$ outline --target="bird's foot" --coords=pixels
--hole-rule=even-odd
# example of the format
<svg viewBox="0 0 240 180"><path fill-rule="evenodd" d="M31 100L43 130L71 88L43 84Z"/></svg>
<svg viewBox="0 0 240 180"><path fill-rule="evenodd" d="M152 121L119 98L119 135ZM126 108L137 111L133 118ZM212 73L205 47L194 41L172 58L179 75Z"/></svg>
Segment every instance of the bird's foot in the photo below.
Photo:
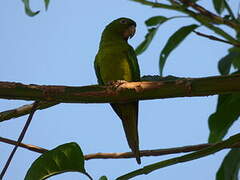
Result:
<svg viewBox="0 0 240 180"><path fill-rule="evenodd" d="M117 88L128 81L125 80L118 80L114 81L110 81L106 84L112 86L116 88Z"/></svg>
<svg viewBox="0 0 240 180"><path fill-rule="evenodd" d="M127 82L126 80L118 80L114 81L110 81L106 84L109 85L111 90L116 90L123 84Z"/></svg>

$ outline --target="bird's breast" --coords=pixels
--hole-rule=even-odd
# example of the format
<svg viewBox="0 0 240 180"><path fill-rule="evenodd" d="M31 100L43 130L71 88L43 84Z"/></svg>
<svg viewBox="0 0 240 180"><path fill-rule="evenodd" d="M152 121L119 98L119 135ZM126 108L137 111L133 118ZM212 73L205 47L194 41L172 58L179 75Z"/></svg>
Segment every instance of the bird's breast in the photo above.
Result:
<svg viewBox="0 0 240 180"><path fill-rule="evenodd" d="M112 51L108 51L104 53L101 54L103 54L99 60L100 72L102 78L105 84L110 81L122 80L131 81L132 79L132 73L130 67L130 66L127 55L125 52L120 52L122 51L116 52Z"/></svg>

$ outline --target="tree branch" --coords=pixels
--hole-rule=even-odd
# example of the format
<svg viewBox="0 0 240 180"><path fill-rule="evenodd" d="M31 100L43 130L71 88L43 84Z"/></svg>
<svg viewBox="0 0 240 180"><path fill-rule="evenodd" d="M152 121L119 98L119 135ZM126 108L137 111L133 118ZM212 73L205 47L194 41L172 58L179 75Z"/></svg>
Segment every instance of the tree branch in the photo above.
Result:
<svg viewBox="0 0 240 180"><path fill-rule="evenodd" d="M178 0L182 3L180 3L174 0L171 0L172 4L173 5L167 5L155 2L151 2L146 0L131 0L148 6L178 11L184 13L188 15L217 34L223 37L227 40L231 42L236 44L240 44L238 40L237 40L229 34L224 31L218 27L217 27L212 24L223 24L229 26L233 28L234 28L238 33L240 29L240 25L234 21L226 20L223 18L212 13L201 6L191 1L187 0ZM196 12L189 9L188 6L192 7L192 8L198 12Z"/></svg>
<svg viewBox="0 0 240 180"><path fill-rule="evenodd" d="M234 145L240 141L240 133L235 135L234 135L227 139L227 140L214 144L214 145L192 153L185 155L169 159L145 166L144 167L128 173L122 176L117 178L116 180L124 180L132 178L136 176L144 174L148 174L152 172L153 171L166 167L180 163L181 163L194 160L197 159L210 155L219 151L226 148L228 146Z"/></svg>
<svg viewBox="0 0 240 180"><path fill-rule="evenodd" d="M173 154L181 153L185 153L195 151L197 151L205 148L214 146L216 144L207 143L206 144L188 145L188 146L169 148L164 149L146 150L141 150L140 153L141 156L157 156ZM121 153L100 153L88 154L84 156L85 158L85 160L98 159L112 159L131 158L135 158L135 155L131 152L125 152ZM39 153L43 153L48 151L47 149L33 145L21 143L20 142L19 147L25 148L31 151ZM18 143L17 142L13 140L1 137L0 138L0 142L9 143L7 144L15 145ZM240 147L240 143L239 143L232 145L224 147L226 148L238 148Z"/></svg>
<svg viewBox="0 0 240 180"><path fill-rule="evenodd" d="M170 5L161 3L146 1L148 0L130 0L132 1L140 3L148 6L152 6L154 8L161 8L170 10L174 10L181 11L181 10L182 9L177 6Z"/></svg>
<svg viewBox="0 0 240 180"><path fill-rule="evenodd" d="M46 101L53 103L98 103L121 102L129 102L137 100L159 99L168 98L182 97L205 96L238 92L240 91L240 74L234 74L236 75L214 76L202 78L179 78L176 80L161 80L157 82L126 82L116 88L115 86L100 86L96 85L79 87L65 86L51 86L29 85L11 82L0 82L0 98L5 99L31 100Z"/></svg>
<svg viewBox="0 0 240 180"><path fill-rule="evenodd" d="M206 17L210 20L212 21L212 23L224 24L235 29L238 33L240 30L240 26L239 24L229 20L223 18L205 9L205 8L194 2L189 0L178 0L183 4L191 7L202 15ZM145 5L146 5L159 8L163 8L166 9L179 11L185 13L187 13L183 10L187 8L185 6L185 8L179 4L179 6L175 5L168 5L156 2L153 2L145 0L131 0ZM178 2L174 1L175 3L173 4L178 4Z"/></svg>
<svg viewBox="0 0 240 180"><path fill-rule="evenodd" d="M181 2L185 5L192 7L194 9L203 15L207 17L212 20L212 22L218 23L220 24L224 24L231 27L237 31L239 31L240 30L240 26L234 22L226 19L224 19L221 17L209 11L203 7L196 3L192 1L188 0L178 0Z"/></svg>
<svg viewBox="0 0 240 180"><path fill-rule="evenodd" d="M112 86L99 86L95 85L91 86L74 87L66 86L51 86L29 85L25 85L20 83L8 82L0 82L0 98L7 99L33 100L37 100L41 101L36 109L43 109L48 108L62 102L65 103L98 103L121 102L127 102L137 100L158 99L180 97L206 96L218 94L224 94L238 92L240 91L240 74L234 74L236 75L216 76L201 78L180 78L174 77L172 78L156 76L146 76L143 78L144 82L131 82L125 83L116 88ZM6 120L29 114L33 104L29 104L15 109L4 111L0 113L0 122Z"/></svg>
<svg viewBox="0 0 240 180"><path fill-rule="evenodd" d="M21 143L20 142L19 147L21 147L27 149L34 152L41 153L47 152L48 150L44 148L33 145ZM0 142L3 142L8 144L15 145L17 144L17 141L12 140L7 138L0 137Z"/></svg>
<svg viewBox="0 0 240 180"><path fill-rule="evenodd" d="M30 104L28 104L17 108L15 109L8 110L6 111L0 112L0 122L14 118L15 118L29 114L32 108L34 103ZM42 101L38 103L37 109L40 110L45 109L53 106L59 104L57 103Z"/></svg>

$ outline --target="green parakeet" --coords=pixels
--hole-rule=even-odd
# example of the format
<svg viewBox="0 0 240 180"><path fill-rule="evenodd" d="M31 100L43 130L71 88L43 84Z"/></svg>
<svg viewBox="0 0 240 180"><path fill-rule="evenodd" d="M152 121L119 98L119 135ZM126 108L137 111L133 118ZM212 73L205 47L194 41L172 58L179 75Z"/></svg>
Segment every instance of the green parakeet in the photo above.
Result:
<svg viewBox="0 0 240 180"><path fill-rule="evenodd" d="M128 18L120 18L113 21L108 25L105 28L102 34L99 49L95 59L94 65L97 78L100 85L105 85L110 82L119 80L132 81L140 81L140 73L136 55L134 49L128 43L128 39L132 37L135 34L136 24L134 21ZM113 109L119 117L121 119L125 133L129 146L135 155L138 164L141 164L139 148L138 127L138 101L135 102L127 103L110 103Z"/></svg>

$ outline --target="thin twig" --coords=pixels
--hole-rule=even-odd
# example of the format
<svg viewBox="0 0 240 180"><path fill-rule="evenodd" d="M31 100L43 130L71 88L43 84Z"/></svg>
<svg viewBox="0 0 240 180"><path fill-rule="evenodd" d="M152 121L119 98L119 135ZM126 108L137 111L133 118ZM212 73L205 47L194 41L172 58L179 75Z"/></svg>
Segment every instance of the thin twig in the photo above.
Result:
<svg viewBox="0 0 240 180"><path fill-rule="evenodd" d="M230 42L223 39L221 39L217 37L210 35L205 34L200 32L194 31L193 32L200 36L205 37L209 39L222 42L233 45L237 47L240 47L240 44Z"/></svg>
<svg viewBox="0 0 240 180"><path fill-rule="evenodd" d="M226 0L224 0L224 3L227 10L229 14L232 18L235 22L236 20L236 19L233 12L228 3Z"/></svg>
<svg viewBox="0 0 240 180"><path fill-rule="evenodd" d="M178 147L162 149L148 150L141 150L140 155L143 156L157 156L173 154L180 153L184 153L201 150L201 149L213 146L216 144L205 143L205 144L190 145L188 146ZM135 158L134 154L131 152L124 152L122 153L100 153L88 154L84 156L85 160L98 159L112 159L131 158ZM19 145L20 147L25 148L31 151L33 151L39 153L44 153L48 151L47 149L33 145L26 144L20 143ZM0 137L0 142L9 143L7 144L15 145L18 143L17 142L13 140L5 138ZM226 148L238 148L240 147L240 143L238 143L231 146L226 146Z"/></svg>
<svg viewBox="0 0 240 180"><path fill-rule="evenodd" d="M186 5L191 7L197 11L201 14L210 19L214 22L216 23L223 24L227 25L233 28L238 31L240 30L240 26L234 22L226 19L224 19L221 17L209 11L203 7L196 3L192 1L188 0L180 0L182 3Z"/></svg>
<svg viewBox="0 0 240 180"><path fill-rule="evenodd" d="M29 144L20 143L19 146L20 147L27 149L34 152L40 153L44 153L48 151L47 149L37 146ZM0 142L2 142L13 145L17 145L17 141L12 140L7 138L0 137Z"/></svg>
<svg viewBox="0 0 240 180"><path fill-rule="evenodd" d="M36 108L38 105L38 101L36 101L33 106L28 118L20 135L16 144L9 157L0 175L0 180L2 180L5 173L8 167L9 166L12 159L19 145L22 141L27 130L33 117L35 110L36 112Z"/></svg>
<svg viewBox="0 0 240 180"><path fill-rule="evenodd" d="M191 7L198 12L203 16L209 19L211 22L219 24L224 24L233 28L237 31L239 31L240 27L240 25L234 21L228 20L221 17L209 11L203 7L196 3L192 1L188 0L179 0L182 4L179 3L175 0L171 0L171 4L173 5L162 4L157 2L153 2L145 0L131 0L137 2L138 2L142 4L158 8L168 9L171 10L175 10L184 13L188 13L186 12L190 10L183 6L184 5L189 6ZM194 13L193 11L192 13Z"/></svg>
<svg viewBox="0 0 240 180"><path fill-rule="evenodd" d="M205 148L211 147L215 145L215 144L206 143L206 144L191 145L187 146L171 148L164 149L146 150L142 150L140 151L140 155L141 157L145 156L156 156L167 155L171 154L184 153L201 150ZM135 158L134 154L131 152L126 152L122 153L98 153L85 155L85 160L98 159L114 159L131 158ZM227 148L235 148L240 147L240 143L236 144L235 144L232 146L224 147Z"/></svg>
<svg viewBox="0 0 240 180"><path fill-rule="evenodd" d="M148 165L128 173L116 178L116 180L123 180L130 179L136 176L145 174L146 175L156 170L166 167L174 165L180 163L182 163L194 160L211 155L212 154L220 151L224 149L228 146L230 146L234 145L240 141L240 133L238 133L223 141L215 144L214 145L192 153L189 153L185 155L172 158L162 161L152 164Z"/></svg>
<svg viewBox="0 0 240 180"><path fill-rule="evenodd" d="M30 104L27 104L14 109L11 109L6 111L0 112L0 122L11 119L11 118L15 118L23 116L29 114L32 108L34 103ZM51 102L41 101L38 103L37 110L40 110L48 108L56 105L59 103Z"/></svg>
<svg viewBox="0 0 240 180"><path fill-rule="evenodd" d="M229 41L238 43L238 40L237 40L229 34L218 27L217 27L213 24L224 24L231 27L237 31L238 33L240 30L240 25L234 21L228 20L214 14L197 4L192 1L188 0L179 0L179 3L175 0L171 0L172 5L166 5L170 7L167 7L167 8L158 3L145 0L131 0L137 2L138 2L145 5L154 7L172 10L178 11L187 14L198 22L199 22L203 25L217 34L223 37ZM193 11L188 8L189 6L193 8L195 11Z"/></svg>

